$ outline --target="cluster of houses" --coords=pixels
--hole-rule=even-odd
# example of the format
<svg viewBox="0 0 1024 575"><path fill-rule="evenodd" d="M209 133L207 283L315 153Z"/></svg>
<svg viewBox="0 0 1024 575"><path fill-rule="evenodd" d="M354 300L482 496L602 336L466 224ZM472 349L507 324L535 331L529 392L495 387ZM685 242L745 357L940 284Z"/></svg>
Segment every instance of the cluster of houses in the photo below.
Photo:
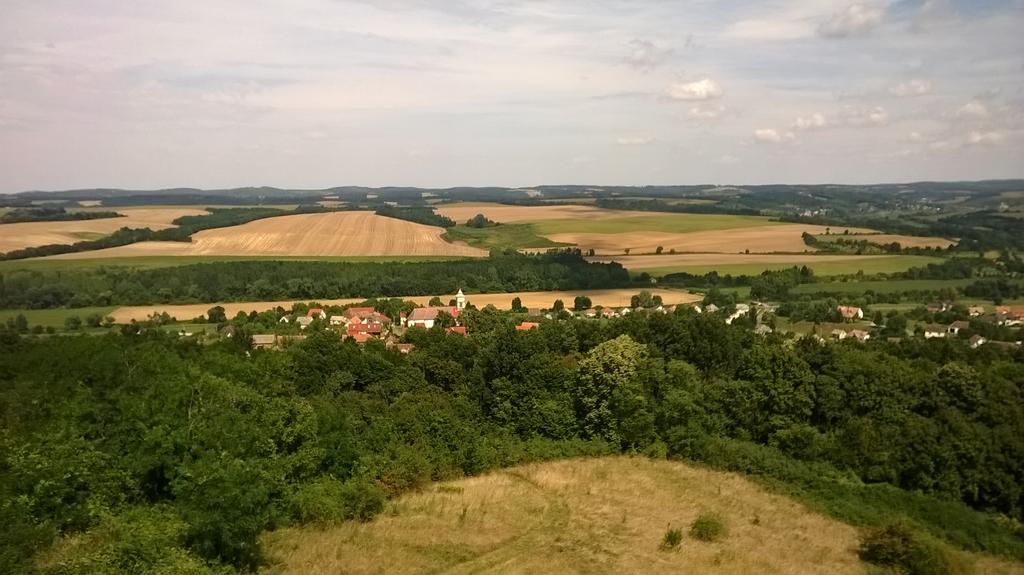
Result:
<svg viewBox="0 0 1024 575"><path fill-rule="evenodd" d="M279 323L294 323L302 330L308 329L317 320L326 321L332 330L343 330L345 337L361 344L373 339L383 339L388 346L402 353L407 353L413 349L412 344L397 343L397 339L410 327L433 328L444 313L456 321L466 305L466 297L460 289L454 306L432 306L416 308L409 313L401 312L397 326L391 318L371 307L354 307L346 309L342 315L328 315L323 308L310 308L304 316L285 315L280 318ZM253 348L278 348L292 341L301 341L305 337L300 335L288 335L259 334L253 336ZM455 325L446 328L446 333L467 334L465 326Z"/></svg>
<svg viewBox="0 0 1024 575"><path fill-rule="evenodd" d="M419 307L407 313L403 312L396 321L370 307L354 307L346 309L342 315L329 315L323 308L310 308L304 316L285 315L279 319L280 323L295 323L302 331L318 320L329 323L328 329L342 332L342 337L351 339L360 344L376 339L401 353L409 353L414 345L397 342L409 327L434 328L444 316L454 324L446 327L446 333L467 335L467 328L459 323L460 314L466 309L467 298L460 289L454 301L455 305ZM737 319L751 313L756 314L755 334L764 335L772 333L771 327L762 322L762 314L775 311L777 306L755 302L738 304L724 322L731 324ZM946 325L932 324L924 325L923 336L927 339L957 336L961 331L970 327L968 322L959 320ZM279 348L290 342L304 340L304 335L286 335L261 334L253 336L252 343L254 348ZM1009 326L1024 325L1024 310L999 305L991 315L993 323ZM594 319L624 317L638 310L627 308L600 307L587 309L574 313L577 318ZM868 341L872 336L865 328L850 326L854 329L838 328L832 329L829 335L835 340ZM532 318L554 318L554 312L533 308L527 310L528 320L520 322L515 329L519 331L537 330L541 325ZM840 305L835 309L843 322L857 322L865 319L864 309L854 306ZM697 313L714 313L720 311L719 305L710 304L703 307L699 305L692 306ZM647 311L655 313L673 313L677 307L660 305ZM982 306L973 306L968 310L971 317L983 317L987 313ZM970 340L971 347L975 348L986 343L986 339L975 334ZM949 309L949 304L936 304L929 307L929 311L940 312Z"/></svg>

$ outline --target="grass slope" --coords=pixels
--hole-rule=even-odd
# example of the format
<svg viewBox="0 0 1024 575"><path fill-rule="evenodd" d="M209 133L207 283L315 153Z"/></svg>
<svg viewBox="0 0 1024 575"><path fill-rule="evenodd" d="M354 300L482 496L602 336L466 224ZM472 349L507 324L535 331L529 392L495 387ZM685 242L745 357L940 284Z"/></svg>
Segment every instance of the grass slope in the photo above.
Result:
<svg viewBox="0 0 1024 575"><path fill-rule="evenodd" d="M871 291L878 293L889 293L907 291L926 291L962 287L973 283L976 279L952 279L948 280L888 280L837 282L804 284L791 289L789 293L798 294L833 293L842 294L856 294Z"/></svg>
<svg viewBox="0 0 1024 575"><path fill-rule="evenodd" d="M655 277L682 272L700 275L715 271L722 275L757 275L766 270L788 269L792 267L805 265L813 270L817 276L851 275L861 271L865 274L890 273L905 271L913 267L921 267L931 263L942 262L941 258L922 256L881 256L857 260L843 261L815 261L815 256L811 255L804 261L788 263L755 263L708 265L674 265L637 270L637 273L646 272Z"/></svg>
<svg viewBox="0 0 1024 575"><path fill-rule="evenodd" d="M623 217L603 219L587 219L541 220L531 223L535 226L536 232L543 235L562 233L597 233L660 232L681 233L777 225L781 223L765 217L753 216L686 214L661 214L657 215Z"/></svg>
<svg viewBox="0 0 1024 575"><path fill-rule="evenodd" d="M76 316L83 320L94 313L105 317L115 310L117 306L107 307L89 307L68 309L62 308L30 310L0 310L0 323L6 322L9 318L13 318L20 314L24 315L30 326L38 325L63 329L67 318L72 316Z"/></svg>
<svg viewBox="0 0 1024 575"><path fill-rule="evenodd" d="M393 501L388 512L371 522L283 529L263 536L270 562L265 575L336 573L467 573L490 572L535 573L863 573L866 567L857 558L858 533L854 527L829 519L780 494L770 492L739 475L673 462L618 456L527 465L478 477L438 485ZM695 518L710 512L722 517L728 534L716 542L702 542L687 534L675 551L659 548L666 531L673 527L687 533ZM979 555L959 554L967 566L984 573L1018 573L1022 565Z"/></svg>
<svg viewBox="0 0 1024 575"><path fill-rule="evenodd" d="M473 247L490 250L495 249L501 250L527 248L541 248L567 246L568 244L558 243L538 235L534 224L502 224L496 226L481 228L474 228L463 225L448 228L442 237L451 242L464 242Z"/></svg>

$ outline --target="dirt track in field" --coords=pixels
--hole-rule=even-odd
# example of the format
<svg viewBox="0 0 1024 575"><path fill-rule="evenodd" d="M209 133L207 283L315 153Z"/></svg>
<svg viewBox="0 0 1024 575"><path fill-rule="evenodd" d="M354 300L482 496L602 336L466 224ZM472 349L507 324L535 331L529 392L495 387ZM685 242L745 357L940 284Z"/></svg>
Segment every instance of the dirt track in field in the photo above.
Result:
<svg viewBox="0 0 1024 575"><path fill-rule="evenodd" d="M88 238L75 234L97 234L108 235L123 227L134 228L147 228L158 230L174 227L170 222L182 216L206 214L206 210L191 208L115 208L123 217L88 220L0 224L0 252L4 252L31 247L55 244L73 244Z"/></svg>
<svg viewBox="0 0 1024 575"><path fill-rule="evenodd" d="M520 206L480 202L462 202L438 206L435 212L452 219L461 224L481 213L493 221L501 223L528 221L572 219L580 220L659 215L652 212L642 212L604 209L585 205Z"/></svg>
<svg viewBox="0 0 1024 575"><path fill-rule="evenodd" d="M480 309L489 304L502 309L510 309L512 298L519 297L524 307L550 308L556 299L561 299L568 308L572 307L574 298L581 295L590 297L594 306L620 307L629 305L631 296L640 291L640 289L620 289L476 294L467 294L467 301ZM119 323L145 320L154 313L166 312L179 320L189 320L202 315L215 305L223 306L228 317L232 317L239 312L264 311L278 308L291 309L292 304L298 300L194 304L180 305L129 306L116 309L110 315ZM666 305L685 304L699 301L701 297L684 291L661 289L650 289L651 294L660 295ZM365 298L327 299L312 300L324 305L344 305L362 302ZM427 305L432 296L409 296L401 298L421 305ZM455 294L440 295L443 302L454 299Z"/></svg>
<svg viewBox="0 0 1024 575"><path fill-rule="evenodd" d="M193 242L142 242L109 249L65 255L61 258L135 257L152 255L223 256L465 256L482 257L487 255L486 251L447 242L440 238L443 229L392 218L383 217L366 211L289 215L263 219L232 227L206 230L193 234Z"/></svg>
<svg viewBox="0 0 1024 575"><path fill-rule="evenodd" d="M597 255L610 255L623 254L627 248L633 253L653 253L660 245L666 253L673 249L679 252L708 252L732 254L742 253L748 250L752 253L793 252L815 251L804 243L801 233L824 234L826 227L801 224L783 224L778 225L728 229L685 233L653 232L632 232L611 234L577 233L553 234L545 236L554 241L575 244L585 251L593 248ZM870 230L856 230L865 232Z"/></svg>

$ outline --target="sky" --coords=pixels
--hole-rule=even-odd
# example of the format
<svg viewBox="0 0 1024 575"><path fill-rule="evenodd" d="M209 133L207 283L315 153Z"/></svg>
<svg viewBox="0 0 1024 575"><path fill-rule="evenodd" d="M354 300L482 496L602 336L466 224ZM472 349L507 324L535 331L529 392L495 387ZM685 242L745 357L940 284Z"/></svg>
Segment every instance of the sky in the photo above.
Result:
<svg viewBox="0 0 1024 575"><path fill-rule="evenodd" d="M271 186L311 189L341 185L442 187L475 186L814 183L856 183L1024 177L1024 0L923 0L854 2L825 0L582 0L578 1L456 0L204 0L0 0L0 193L92 187L134 188Z"/></svg>

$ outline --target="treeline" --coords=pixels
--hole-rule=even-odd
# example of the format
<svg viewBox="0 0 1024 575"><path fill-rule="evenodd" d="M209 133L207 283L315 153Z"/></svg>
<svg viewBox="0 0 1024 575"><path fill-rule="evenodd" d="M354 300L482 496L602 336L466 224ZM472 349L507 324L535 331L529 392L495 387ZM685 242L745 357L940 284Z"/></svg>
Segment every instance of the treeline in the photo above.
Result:
<svg viewBox="0 0 1024 575"><path fill-rule="evenodd" d="M179 217L172 222L176 227L155 231L148 228L122 228L103 238L79 242L72 244L53 244L14 250L0 255L0 260L13 260L98 250L145 241L175 241L188 242L192 234L203 230L238 225L264 218L305 213L319 213L338 210L315 205L301 206L291 212L280 209L260 207L254 208L208 208L209 214Z"/></svg>
<svg viewBox="0 0 1024 575"><path fill-rule="evenodd" d="M0 215L0 224L28 222L53 221L67 221L101 219L124 217L115 211L82 211L68 212L62 207L32 207L30 208L15 208Z"/></svg>
<svg viewBox="0 0 1024 575"><path fill-rule="evenodd" d="M898 242L881 243L872 241L872 234L862 234L850 235L846 233L829 235L827 239L823 240L807 232L803 232L802 237L805 244L823 253L840 253L860 255L881 254L895 254L933 256L942 256L945 252L944 248L931 246L919 247L904 246Z"/></svg>
<svg viewBox="0 0 1024 575"><path fill-rule="evenodd" d="M385 262L253 261L215 262L154 269L126 269L118 267L59 271L16 270L0 273L0 308L44 308L256 300L410 296L454 293L459 289L477 293L512 291L573 290L624 287L632 284L629 274L619 263L589 263L576 252L536 255L512 254L493 253L490 258L439 262Z"/></svg>
<svg viewBox="0 0 1024 575"><path fill-rule="evenodd" d="M455 221L445 216L436 213L433 207L408 207L384 206L376 209L375 213L378 215L400 219L422 224L447 228L457 225Z"/></svg>
<svg viewBox="0 0 1024 575"><path fill-rule="evenodd" d="M754 216L762 214L760 210L739 205L735 203L727 203L728 199L723 199L710 203L672 203L655 199L648 200L634 199L599 199L594 203L598 207L608 209L638 211L647 211L676 213L709 214L748 215Z"/></svg>
<svg viewBox="0 0 1024 575"><path fill-rule="evenodd" d="M278 353L249 349L245 331L214 345L202 345L152 331L132 336L24 338L0 334L0 511L3 572L24 572L40 552L47 560L33 564L41 573L152 571L211 573L226 565L248 572L260 563L259 533L290 524L370 518L384 508L384 497L442 480L536 459L614 452L680 457L772 478L857 521L872 522L902 514L933 535L967 548L1024 558L1024 541L1011 522L973 513L955 502L1024 519L1024 359L1020 352L984 347L975 351L958 341L832 345L754 336L748 327L726 325L720 316L682 309L674 314L638 313L605 322L543 321L537 330L516 332L514 315L485 309L464 313L470 337L413 328L405 338L416 347L405 357L376 342L362 348L329 332L316 333ZM77 544L50 545L59 537L72 535Z"/></svg>

